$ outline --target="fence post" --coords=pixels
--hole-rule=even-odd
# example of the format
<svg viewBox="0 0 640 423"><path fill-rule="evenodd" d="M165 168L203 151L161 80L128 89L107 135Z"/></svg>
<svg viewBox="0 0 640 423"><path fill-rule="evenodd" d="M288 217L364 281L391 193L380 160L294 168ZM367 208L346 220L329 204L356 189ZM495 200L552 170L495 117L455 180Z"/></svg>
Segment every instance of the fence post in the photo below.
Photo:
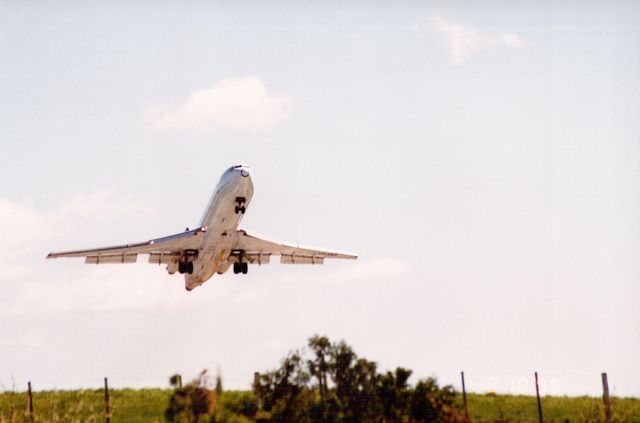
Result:
<svg viewBox="0 0 640 423"><path fill-rule="evenodd" d="M29 416L30 422L33 423L34 421L33 405L32 390L31 383L32 382L28 381L28 398Z"/></svg>
<svg viewBox="0 0 640 423"><path fill-rule="evenodd" d="M603 372L601 375L602 379L603 391L603 398L605 409L605 423L612 423L612 415L611 402L609 392L608 380L607 373Z"/></svg>
<svg viewBox="0 0 640 423"><path fill-rule="evenodd" d="M110 423L111 418L110 411L110 402L109 397L108 382L107 377L104 377L104 389L105 409L105 415L106 423Z"/></svg>
<svg viewBox="0 0 640 423"><path fill-rule="evenodd" d="M461 371L461 379L462 385L463 401L464 409L466 420L469 421L469 417L467 404L466 389L465 382L464 371Z"/></svg>
<svg viewBox="0 0 640 423"><path fill-rule="evenodd" d="M543 416L541 402L539 391L538 377L538 373L536 372L534 373L535 377L535 385L536 389L537 405L538 409L539 423L543 423Z"/></svg>

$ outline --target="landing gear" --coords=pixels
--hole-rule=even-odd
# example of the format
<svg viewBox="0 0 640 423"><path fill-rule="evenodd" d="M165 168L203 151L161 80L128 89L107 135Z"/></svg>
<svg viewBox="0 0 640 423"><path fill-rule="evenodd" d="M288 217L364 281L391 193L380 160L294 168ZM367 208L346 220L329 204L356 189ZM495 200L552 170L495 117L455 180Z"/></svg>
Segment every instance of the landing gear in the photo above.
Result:
<svg viewBox="0 0 640 423"><path fill-rule="evenodd" d="M194 270L194 266L193 261L197 258L198 254L198 250L193 250L189 249L184 251L180 259L177 264L177 269L180 274L192 274ZM172 271L175 272L175 270Z"/></svg>
<svg viewBox="0 0 640 423"><path fill-rule="evenodd" d="M246 202L246 198L244 197L236 197L235 202L236 204L234 209L236 214L240 213L244 214L246 210L245 204Z"/></svg>
<svg viewBox="0 0 640 423"><path fill-rule="evenodd" d="M178 263L178 270L180 274L189 273L187 274L192 274L193 272L193 262L186 262L182 261Z"/></svg>
<svg viewBox="0 0 640 423"><path fill-rule="evenodd" d="M248 263L246 262L237 262L233 264L233 268L234 274L240 274L238 273L247 274L248 272Z"/></svg>

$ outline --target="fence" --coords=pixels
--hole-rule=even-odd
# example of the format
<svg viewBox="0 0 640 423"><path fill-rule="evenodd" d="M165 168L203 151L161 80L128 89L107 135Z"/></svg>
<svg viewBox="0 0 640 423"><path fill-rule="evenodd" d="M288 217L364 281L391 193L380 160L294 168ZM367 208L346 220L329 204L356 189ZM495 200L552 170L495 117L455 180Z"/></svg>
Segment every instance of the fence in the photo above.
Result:
<svg viewBox="0 0 640 423"><path fill-rule="evenodd" d="M601 373L602 389L602 404L604 408L605 423L613 423L612 400L609 391L609 383L607 373ZM34 406L32 385L30 380L27 385L25 410L23 415L26 421L34 423L38 408ZM112 407L108 382L108 378L105 377L102 390L104 403L103 413L104 421L110 423L112 416ZM538 419L540 423L544 422L544 417L543 402L540 395L539 377L538 372L534 372L532 381L532 385L535 386L535 393L537 405ZM466 388L467 384L464 371L460 372L462 402L463 410L467 421L471 421L467 399L467 392ZM260 409L260 399L258 393L254 392L256 402ZM254 373L254 380L259 379L259 373Z"/></svg>

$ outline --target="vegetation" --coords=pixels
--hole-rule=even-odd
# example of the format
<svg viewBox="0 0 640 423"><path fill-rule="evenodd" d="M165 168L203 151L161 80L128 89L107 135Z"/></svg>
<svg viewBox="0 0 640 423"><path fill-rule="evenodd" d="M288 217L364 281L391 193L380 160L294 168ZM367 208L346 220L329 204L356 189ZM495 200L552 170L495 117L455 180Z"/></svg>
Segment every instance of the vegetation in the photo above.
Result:
<svg viewBox="0 0 640 423"><path fill-rule="evenodd" d="M283 359L280 367L260 376L253 387L258 400L258 411L255 418L258 422L276 421L281 422L378 422L382 423L456 421L462 420L462 413L455 403L455 392L451 386L439 387L436 380L432 378L421 380L413 388L407 383L412 371L399 367L392 372L378 373L376 363L357 356L350 346L343 342L331 343L327 337L315 336L309 339L308 346L312 354L311 359L305 359L299 351L293 352Z"/></svg>
<svg viewBox="0 0 640 423"><path fill-rule="evenodd" d="M471 420L475 422L492 422L496 421L515 422L538 422L537 402L535 396L511 395L498 395L491 393L489 394L467 394L468 407ZM574 423L605 422L605 417L602 397L557 397L545 396L541 399L543 410L544 422L570 422ZM640 398L612 398L613 422L640 422ZM458 404L462 405L462 399L460 395L456 400Z"/></svg>
<svg viewBox="0 0 640 423"><path fill-rule="evenodd" d="M75 390L39 391L33 393L34 422L103 422L105 414L104 399L104 393L102 389L96 390ZM164 389L110 389L110 396L112 422L164 422L164 409L165 411L172 391ZM28 411L27 394L23 392L5 392L0 395L0 423L15 423L30 422Z"/></svg>
<svg viewBox="0 0 640 423"><path fill-rule="evenodd" d="M110 408L113 422L247 423L252 422L362 422L391 423L446 422L538 422L536 397L489 394L467 394L469 416L464 412L462 396L450 386L440 387L435 378L420 379L413 386L409 382L412 371L399 367L392 371L378 372L376 363L360 357L344 342L333 343L325 337L315 336L309 340L307 352L293 351L284 358L279 367L260 375L254 382L254 391L224 391L221 378L211 379L204 370L196 379L183 386L180 375L170 377L171 389L110 389ZM105 420L104 391L99 390L41 391L33 393L34 422L101 422ZM601 398L587 397L542 397L545 422L604 422L604 411ZM0 423L31 422L26 392L0 392ZM640 422L640 398L613 398L613 418L615 422Z"/></svg>
<svg viewBox="0 0 640 423"><path fill-rule="evenodd" d="M104 398L102 390L77 390L75 391L39 391L34 393L34 422L104 422ZM165 413L174 390L166 389L111 389L111 394L112 423L122 422L133 423L165 422ZM486 394L467 394L470 418L474 422L537 422L536 397ZM544 397L542 401L544 412L545 422L570 422L575 423L604 422L604 414L601 397ZM253 421L250 416L255 414L255 396L250 391L224 391L216 411L218 422L245 423ZM26 412L26 392L6 392L0 394L0 423L21 423L30 421ZM614 398L614 422L640 422L640 399L632 398ZM462 397L458 394L455 399L457 404L461 407Z"/></svg>

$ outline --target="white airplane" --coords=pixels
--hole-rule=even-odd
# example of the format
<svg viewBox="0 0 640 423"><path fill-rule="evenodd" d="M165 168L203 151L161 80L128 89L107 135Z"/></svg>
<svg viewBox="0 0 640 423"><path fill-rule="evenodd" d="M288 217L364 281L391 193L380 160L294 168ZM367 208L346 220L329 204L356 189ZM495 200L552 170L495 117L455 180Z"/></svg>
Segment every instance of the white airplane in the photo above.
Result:
<svg viewBox="0 0 640 423"><path fill-rule="evenodd" d="M249 264L268 264L272 255L279 255L282 264L323 264L324 258L357 259L356 254L313 248L273 241L250 234L238 227L253 194L253 186L250 167L243 165L236 165L225 171L216 187L198 228L181 233L138 243L84 250L48 253L47 258L70 257L85 257L85 263L92 264L115 263L135 263L139 254L149 254L149 263L158 264L166 264L169 275L178 272L185 275L185 288L189 291L207 281L214 273L223 274L233 265L234 274L247 273Z"/></svg>

